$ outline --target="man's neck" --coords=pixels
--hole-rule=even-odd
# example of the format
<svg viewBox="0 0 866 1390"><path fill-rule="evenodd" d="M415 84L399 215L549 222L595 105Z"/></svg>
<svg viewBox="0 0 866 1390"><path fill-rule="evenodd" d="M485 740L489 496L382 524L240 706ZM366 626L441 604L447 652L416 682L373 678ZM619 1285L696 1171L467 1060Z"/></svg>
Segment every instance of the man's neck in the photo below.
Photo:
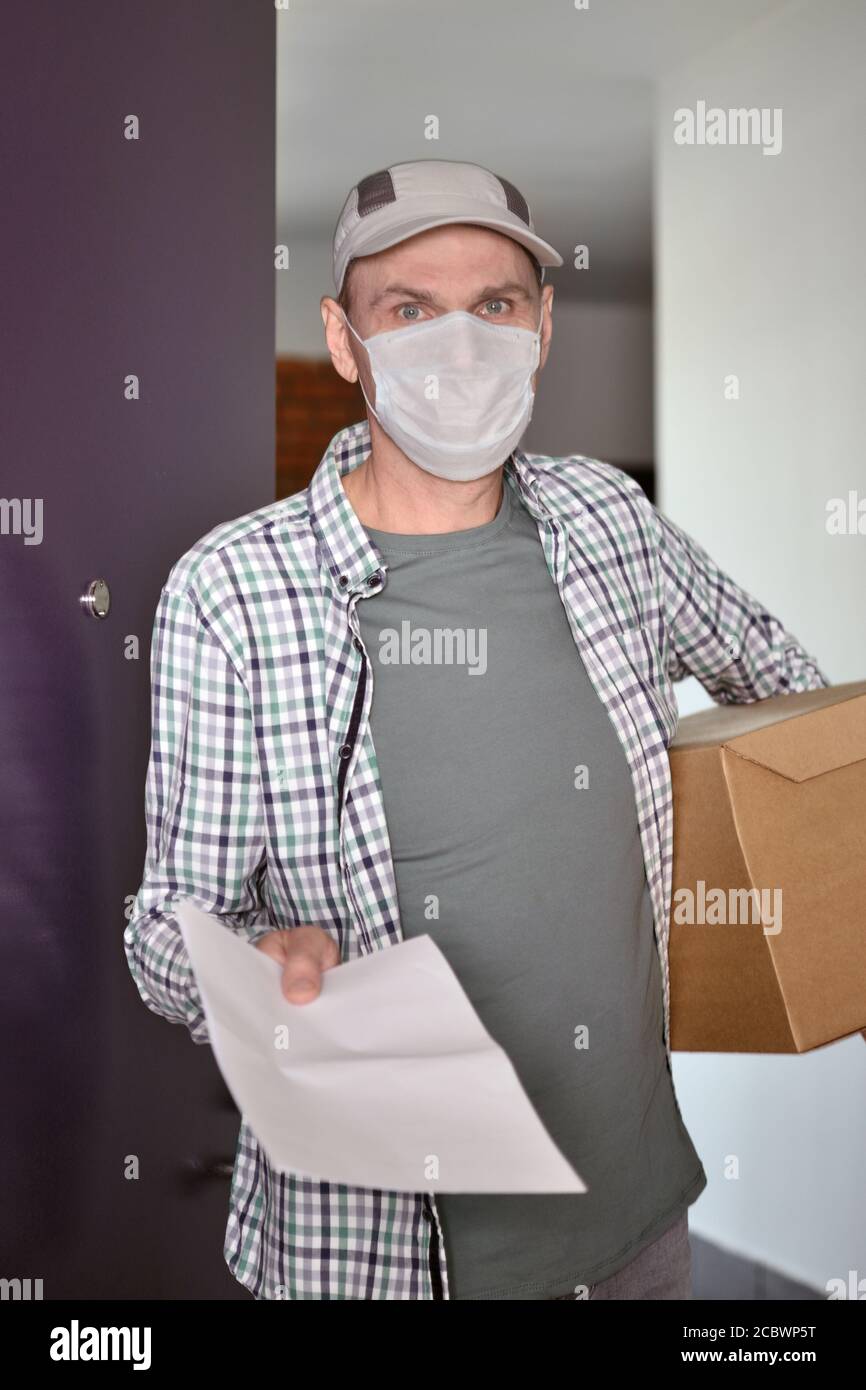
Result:
<svg viewBox="0 0 866 1390"><path fill-rule="evenodd" d="M342 477L343 488L361 524L377 530L402 534L436 534L464 530L482 525L496 518L502 499L503 466L472 482L454 482L431 475L414 464L389 438L377 430L378 440L371 431L371 452L363 462Z"/></svg>

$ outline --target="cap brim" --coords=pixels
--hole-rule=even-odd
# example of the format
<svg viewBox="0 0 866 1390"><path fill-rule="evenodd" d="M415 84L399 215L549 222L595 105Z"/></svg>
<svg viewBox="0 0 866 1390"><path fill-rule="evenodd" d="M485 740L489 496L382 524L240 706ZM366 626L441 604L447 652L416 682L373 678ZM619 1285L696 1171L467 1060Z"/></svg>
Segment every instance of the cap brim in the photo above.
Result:
<svg viewBox="0 0 866 1390"><path fill-rule="evenodd" d="M420 233L437 227L456 224L479 225L502 233L520 244L532 254L542 267L560 267L564 260L553 247L523 225L492 215L479 214L433 218L408 219L398 227L391 227L354 246L349 260L377 253L398 244ZM341 290L348 260L343 267L337 291Z"/></svg>

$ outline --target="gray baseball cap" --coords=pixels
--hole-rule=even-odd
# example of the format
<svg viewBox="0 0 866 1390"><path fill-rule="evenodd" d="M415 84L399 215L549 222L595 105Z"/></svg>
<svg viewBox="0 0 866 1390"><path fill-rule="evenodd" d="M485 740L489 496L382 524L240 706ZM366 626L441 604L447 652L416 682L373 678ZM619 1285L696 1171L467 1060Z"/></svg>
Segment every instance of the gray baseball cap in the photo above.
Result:
<svg viewBox="0 0 866 1390"><path fill-rule="evenodd" d="M469 162L426 159L395 164L363 178L346 199L335 230L333 242L333 268L336 291L339 296L349 260L381 251L428 229L454 223L477 224L501 232L525 247L542 267L560 267L564 262L554 248L536 235L527 201L513 184L481 166Z"/></svg>

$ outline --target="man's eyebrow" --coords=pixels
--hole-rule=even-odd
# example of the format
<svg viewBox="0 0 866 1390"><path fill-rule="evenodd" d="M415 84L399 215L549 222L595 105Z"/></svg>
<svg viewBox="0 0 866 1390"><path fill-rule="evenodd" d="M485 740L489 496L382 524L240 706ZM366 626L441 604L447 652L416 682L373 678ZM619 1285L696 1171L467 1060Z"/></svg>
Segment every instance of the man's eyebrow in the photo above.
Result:
<svg viewBox="0 0 866 1390"><path fill-rule="evenodd" d="M518 282L507 282L502 284L484 287L477 296L477 301L496 298L506 295L518 296L527 299L531 297L525 286Z"/></svg>
<svg viewBox="0 0 866 1390"><path fill-rule="evenodd" d="M432 305L436 303L435 296L428 291L411 287L399 285L388 285L375 295L371 303L371 307L377 306L385 297L397 296Z"/></svg>
<svg viewBox="0 0 866 1390"><path fill-rule="evenodd" d="M372 308L388 297L400 297L416 302L433 305L437 303L436 296L423 289L399 285L388 285L375 295L371 303ZM474 297L474 302L501 297L507 294L529 299L530 295L525 286L517 282L507 282L497 285L490 285L482 288Z"/></svg>

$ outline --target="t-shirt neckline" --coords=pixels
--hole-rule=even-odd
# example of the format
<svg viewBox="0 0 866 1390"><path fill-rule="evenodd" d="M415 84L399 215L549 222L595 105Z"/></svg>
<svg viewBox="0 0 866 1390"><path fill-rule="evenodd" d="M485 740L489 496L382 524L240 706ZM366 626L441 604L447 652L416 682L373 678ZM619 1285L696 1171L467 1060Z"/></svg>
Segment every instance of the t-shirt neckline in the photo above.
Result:
<svg viewBox="0 0 866 1390"><path fill-rule="evenodd" d="M449 551L473 547L491 539L507 526L511 518L512 506L511 489L503 479L503 494L496 516L490 521L474 527L442 533L422 534L407 534L384 531L366 525L364 529L379 551L385 554L428 554L432 552Z"/></svg>

